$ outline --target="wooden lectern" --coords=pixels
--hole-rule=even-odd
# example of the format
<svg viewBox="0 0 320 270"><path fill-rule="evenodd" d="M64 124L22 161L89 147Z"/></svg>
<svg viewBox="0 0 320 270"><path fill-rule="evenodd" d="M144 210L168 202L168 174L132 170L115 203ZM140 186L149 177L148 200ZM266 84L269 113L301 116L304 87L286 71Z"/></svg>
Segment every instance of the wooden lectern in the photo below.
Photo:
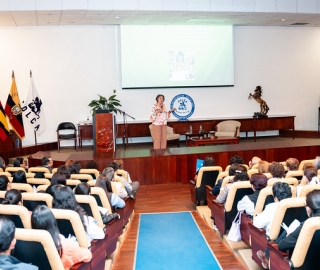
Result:
<svg viewBox="0 0 320 270"><path fill-rule="evenodd" d="M97 153L110 152L114 152L115 150L114 137L114 118L113 113L101 113L97 112L94 118L93 124L94 124L93 128L94 132L94 152Z"/></svg>

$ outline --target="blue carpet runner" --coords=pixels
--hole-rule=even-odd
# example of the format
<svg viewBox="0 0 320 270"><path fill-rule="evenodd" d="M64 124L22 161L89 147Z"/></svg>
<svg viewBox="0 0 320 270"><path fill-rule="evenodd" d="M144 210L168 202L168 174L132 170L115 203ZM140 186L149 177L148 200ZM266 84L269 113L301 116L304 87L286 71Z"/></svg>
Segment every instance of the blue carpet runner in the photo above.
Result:
<svg viewBox="0 0 320 270"><path fill-rule="evenodd" d="M139 227L135 261L135 270L157 270L168 269L172 270L179 269L186 269L209 270L221 269L220 265L209 247L190 212L180 212L178 213L141 214Z"/></svg>

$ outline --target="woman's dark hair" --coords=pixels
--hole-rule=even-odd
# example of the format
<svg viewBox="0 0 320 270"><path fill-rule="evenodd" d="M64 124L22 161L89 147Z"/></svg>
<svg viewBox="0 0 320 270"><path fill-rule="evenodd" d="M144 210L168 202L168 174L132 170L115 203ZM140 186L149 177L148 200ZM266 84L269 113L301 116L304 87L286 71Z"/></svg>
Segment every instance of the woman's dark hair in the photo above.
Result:
<svg viewBox="0 0 320 270"><path fill-rule="evenodd" d="M163 97L163 102L165 99L164 95L160 94L159 93L156 97L156 101L158 102L159 97L163 96L161 97Z"/></svg>
<svg viewBox="0 0 320 270"><path fill-rule="evenodd" d="M13 167L20 167L21 164L19 160L17 159L15 159L13 163Z"/></svg>
<svg viewBox="0 0 320 270"><path fill-rule="evenodd" d="M90 185L87 183L82 182L84 183L80 183L75 187L74 192L75 194L80 195L90 195L91 189Z"/></svg>
<svg viewBox="0 0 320 270"><path fill-rule="evenodd" d="M56 184L66 185L66 176L67 175L63 174L57 172L53 174L51 180L51 185L58 185Z"/></svg>
<svg viewBox="0 0 320 270"><path fill-rule="evenodd" d="M108 166L109 167L114 168L112 169L116 172L119 168L118 164L115 162L113 161L109 163Z"/></svg>
<svg viewBox="0 0 320 270"><path fill-rule="evenodd" d="M8 177L4 175L0 175L0 190L5 191L7 190L7 188L9 181Z"/></svg>
<svg viewBox="0 0 320 270"><path fill-rule="evenodd" d="M102 173L97 179L95 185L95 187L99 187L103 189L105 192L109 201L110 205L111 205L112 190L111 181L107 178L109 177L104 177Z"/></svg>
<svg viewBox="0 0 320 270"><path fill-rule="evenodd" d="M3 158L1 156L0 158L0 169L1 167L4 171L5 163L5 162Z"/></svg>
<svg viewBox="0 0 320 270"><path fill-rule="evenodd" d="M32 215L31 216L31 223L32 229L40 229L48 231L52 237L52 238L59 253L61 256L62 246L60 241L59 232L56 220L53 214L49 208L45 205L38 205L33 211Z"/></svg>
<svg viewBox="0 0 320 270"><path fill-rule="evenodd" d="M15 226L13 222L11 220L4 216L0 216L0 253L1 253L8 250L10 247L11 243L14 238L15 232Z"/></svg>
<svg viewBox="0 0 320 270"><path fill-rule="evenodd" d="M239 165L238 163L234 163L230 165L228 174L230 175L228 176L234 176Z"/></svg>
<svg viewBox="0 0 320 270"><path fill-rule="evenodd" d="M242 165L238 165L236 171L235 170L235 175L233 181L233 182L240 181L245 181L249 180L249 177L247 173L247 169L246 167Z"/></svg>
<svg viewBox="0 0 320 270"><path fill-rule="evenodd" d="M73 174L78 174L80 173L81 165L80 163L77 162L73 163L70 167L70 173Z"/></svg>
<svg viewBox="0 0 320 270"><path fill-rule="evenodd" d="M306 195L306 204L311 210L311 217L313 217L320 216L320 190L314 190L310 192Z"/></svg>
<svg viewBox="0 0 320 270"><path fill-rule="evenodd" d="M208 156L204 159L203 166L203 167L208 166L215 166L215 161L213 157Z"/></svg>
<svg viewBox="0 0 320 270"><path fill-rule="evenodd" d="M272 162L270 165L270 173L272 174L273 178L283 178L285 175L285 170L282 164L277 162Z"/></svg>
<svg viewBox="0 0 320 270"><path fill-rule="evenodd" d="M316 168L313 166L307 166L304 171L304 176L306 176L306 177L310 183L310 181L311 181L313 177L316 177L318 173Z"/></svg>
<svg viewBox="0 0 320 270"><path fill-rule="evenodd" d="M70 171L69 167L65 165L62 165L58 167L57 172L61 174L64 174L66 177L66 179L70 179L71 174Z"/></svg>
<svg viewBox="0 0 320 270"><path fill-rule="evenodd" d="M280 201L287 198L291 198L292 196L292 194L291 189L288 183L284 182L278 182L274 183L274 184L272 188L274 198L275 197Z"/></svg>
<svg viewBox="0 0 320 270"><path fill-rule="evenodd" d="M240 164L245 164L244 160L240 157L241 156L236 155L232 157L231 157L229 161L229 165L231 165L235 163Z"/></svg>
<svg viewBox="0 0 320 270"><path fill-rule="evenodd" d="M97 169L98 171L98 166L97 162L93 161L95 160L89 160L91 161L87 161L89 162L87 163L85 168L88 169Z"/></svg>
<svg viewBox="0 0 320 270"><path fill-rule="evenodd" d="M27 183L26 173L24 171L20 170L18 171L13 174L13 178L12 182L15 183Z"/></svg>
<svg viewBox="0 0 320 270"><path fill-rule="evenodd" d="M4 200L3 199L2 204L7 204L16 205L20 202L22 202L22 195L20 191L16 189L12 189L6 192Z"/></svg>
<svg viewBox="0 0 320 270"><path fill-rule="evenodd" d="M267 185L268 179L264 174L260 173L254 173L256 174L252 174L250 180L250 184L253 186L254 190L260 190L266 187Z"/></svg>
<svg viewBox="0 0 320 270"><path fill-rule="evenodd" d="M63 185L58 184L54 185L52 184L48 186L45 192L46 193L52 196L53 197L55 192L56 192L57 189L63 186Z"/></svg>
<svg viewBox="0 0 320 270"><path fill-rule="evenodd" d="M53 194L53 200L52 202L53 208L60 209L65 209L72 210L76 211L79 215L83 225L86 231L86 227L84 224L84 219L87 215L84 209L78 205L77 201L76 200L75 195L70 187L66 186L58 186L55 190Z"/></svg>

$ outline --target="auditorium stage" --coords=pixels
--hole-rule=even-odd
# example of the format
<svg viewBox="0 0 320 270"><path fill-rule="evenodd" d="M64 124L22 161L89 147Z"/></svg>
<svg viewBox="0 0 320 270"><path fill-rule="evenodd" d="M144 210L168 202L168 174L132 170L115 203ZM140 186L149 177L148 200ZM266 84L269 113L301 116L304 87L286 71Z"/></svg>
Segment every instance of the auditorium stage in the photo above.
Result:
<svg viewBox="0 0 320 270"><path fill-rule="evenodd" d="M137 180L142 184L186 183L194 177L196 160L203 159L207 156L212 156L215 160L217 165L225 168L228 164L229 158L237 154L239 155L248 163L252 156L257 156L270 162L275 161L284 161L289 157L294 157L300 160L309 159L313 159L320 154L320 139L308 138L295 138L297 139L278 137L260 138L255 142L250 139L240 139L238 145L220 145L189 147L185 147L182 142L180 148L175 147L162 150L153 150L151 145L142 145L130 146L128 150L124 151L120 145L115 153L94 154L92 148L77 152L70 149L62 149L59 154L57 151L40 151L28 157L29 167L41 165L41 158L45 155L50 155L54 161L54 167L59 166L69 159L80 161L83 168L88 160L94 159L98 164L100 171L104 169L110 161L116 158L123 158L125 169L129 171L132 179Z"/></svg>

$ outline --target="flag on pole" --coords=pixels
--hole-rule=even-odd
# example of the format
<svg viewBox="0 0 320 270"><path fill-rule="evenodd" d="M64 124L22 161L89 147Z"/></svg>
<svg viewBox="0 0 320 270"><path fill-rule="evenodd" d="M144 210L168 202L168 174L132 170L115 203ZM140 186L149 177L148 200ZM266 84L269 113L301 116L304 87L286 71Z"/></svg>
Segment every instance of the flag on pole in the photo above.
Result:
<svg viewBox="0 0 320 270"><path fill-rule="evenodd" d="M28 93L26 99L22 101L22 109L23 113L26 118L25 119L33 128L39 136L44 130L45 130L46 126L45 118L42 104L43 105L42 101L39 96L35 87L32 75L32 73L30 70L30 84Z"/></svg>
<svg viewBox="0 0 320 270"><path fill-rule="evenodd" d="M0 137L4 142L9 134L9 128L4 109L3 109L1 101L0 102Z"/></svg>
<svg viewBox="0 0 320 270"><path fill-rule="evenodd" d="M20 139L23 139L25 136L23 121L21 106L17 88L14 75L14 73L12 70L12 83L11 87L5 107L5 112L8 119L12 128Z"/></svg>

